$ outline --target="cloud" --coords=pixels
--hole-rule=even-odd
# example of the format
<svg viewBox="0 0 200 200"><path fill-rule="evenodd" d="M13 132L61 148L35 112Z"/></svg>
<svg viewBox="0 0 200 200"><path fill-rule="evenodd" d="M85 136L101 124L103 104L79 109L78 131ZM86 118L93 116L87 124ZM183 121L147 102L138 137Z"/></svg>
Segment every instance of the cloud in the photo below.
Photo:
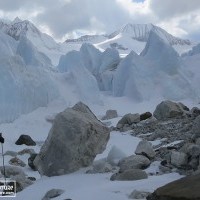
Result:
<svg viewBox="0 0 200 200"><path fill-rule="evenodd" d="M12 19L18 16L24 19L30 20L42 29L48 31L46 32L51 33L57 38L62 38L66 35L74 35L74 30L79 36L81 31L88 34L105 32L110 33L121 27L123 25L127 23L153 23L167 29L168 32L177 36L184 37L191 37L196 39L200 32L197 27L200 25L200 7L199 0L194 0L190 1L186 0L121 0L59 0L14 0L0 0L0 17L4 17Z"/></svg>
<svg viewBox="0 0 200 200"><path fill-rule="evenodd" d="M190 14L195 11L200 10L200 5L199 0L191 0L193 1L185 0L162 0L164 1L156 0L148 0L149 2L150 9L154 11L154 12L159 18L163 20L186 15Z"/></svg>
<svg viewBox="0 0 200 200"><path fill-rule="evenodd" d="M72 0L61 7L52 8L47 10L41 14L37 16L37 20L48 25L53 31L56 35L61 36L75 29L86 29L90 31L107 31L109 32L113 30L118 26L123 24L130 20L129 14L123 10L118 3L114 0L100 0L102 1L96 0Z"/></svg>

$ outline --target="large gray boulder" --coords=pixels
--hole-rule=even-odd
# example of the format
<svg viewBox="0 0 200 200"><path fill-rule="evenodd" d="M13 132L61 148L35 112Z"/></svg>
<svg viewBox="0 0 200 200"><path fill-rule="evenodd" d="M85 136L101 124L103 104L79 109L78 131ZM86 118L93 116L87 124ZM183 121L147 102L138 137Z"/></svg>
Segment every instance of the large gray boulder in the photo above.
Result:
<svg viewBox="0 0 200 200"><path fill-rule="evenodd" d="M167 101L163 101L159 104L157 106L153 114L154 117L159 120L166 120L172 118L179 118L183 116L186 111L184 108L184 105L179 103L171 102L173 101L165 100Z"/></svg>
<svg viewBox="0 0 200 200"><path fill-rule="evenodd" d="M170 183L164 186L157 189L153 194L148 196L147 199L148 200L200 200L200 174L196 174L198 175L189 176L180 179Z"/></svg>
<svg viewBox="0 0 200 200"><path fill-rule="evenodd" d="M77 103L73 108L68 108L64 111L60 113L56 116L52 127L46 140L39 153L34 160L34 164L40 173L47 176L53 176L65 174L73 172L77 170L82 167L90 166L97 154L101 153L105 150L107 143L109 139L109 129L102 123L101 123L86 105L82 103Z"/></svg>
<svg viewBox="0 0 200 200"><path fill-rule="evenodd" d="M153 148L151 143L145 140L141 140L143 141L140 141L135 151L135 154L139 155L143 155L149 158L149 159L153 159L154 158L156 154Z"/></svg>
<svg viewBox="0 0 200 200"><path fill-rule="evenodd" d="M119 161L120 172L121 172L132 169L143 169L147 168L150 164L151 163L149 159L142 155L134 155L127 157Z"/></svg>

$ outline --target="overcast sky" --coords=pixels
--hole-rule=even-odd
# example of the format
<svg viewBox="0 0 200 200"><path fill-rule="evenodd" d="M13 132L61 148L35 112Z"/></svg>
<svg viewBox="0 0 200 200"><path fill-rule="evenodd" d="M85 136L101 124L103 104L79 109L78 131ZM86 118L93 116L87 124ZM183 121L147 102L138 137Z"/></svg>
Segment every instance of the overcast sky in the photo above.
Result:
<svg viewBox="0 0 200 200"><path fill-rule="evenodd" d="M17 16L22 19L27 19L31 21L44 32L51 34L55 38L60 40L68 37L72 37L83 34L110 33L121 27L123 25L127 23L152 23L162 27L170 33L176 36L187 38L195 40L200 40L200 0L0 0L0 17L13 20Z"/></svg>

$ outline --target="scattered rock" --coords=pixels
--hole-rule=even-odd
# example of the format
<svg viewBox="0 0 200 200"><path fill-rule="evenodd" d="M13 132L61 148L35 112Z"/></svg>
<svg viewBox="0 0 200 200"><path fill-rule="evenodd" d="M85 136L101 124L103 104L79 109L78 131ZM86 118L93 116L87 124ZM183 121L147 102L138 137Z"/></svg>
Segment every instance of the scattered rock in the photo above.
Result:
<svg viewBox="0 0 200 200"><path fill-rule="evenodd" d="M28 177L26 178L32 181L36 181L36 178L34 177Z"/></svg>
<svg viewBox="0 0 200 200"><path fill-rule="evenodd" d="M52 176L65 174L73 172L77 170L82 167L86 167L92 164L93 161L97 154L101 153L105 150L107 143L109 139L109 130L103 123L99 121L96 117L86 105L82 103L78 103L72 108L68 108L64 111L58 114L55 119L52 127L46 141L42 147L40 153L35 157L34 163L40 173L47 176Z"/></svg>
<svg viewBox="0 0 200 200"><path fill-rule="evenodd" d="M134 190L129 196L130 199L145 199L149 194L150 196L150 192L142 191Z"/></svg>
<svg viewBox="0 0 200 200"><path fill-rule="evenodd" d="M200 198L200 174L196 174L198 175L189 176L185 177L170 183L164 186L159 188L152 194L147 197L147 200L199 200Z"/></svg>
<svg viewBox="0 0 200 200"><path fill-rule="evenodd" d="M9 164L12 165L23 167L27 166L26 165L23 161L16 157L15 157L11 159L10 158Z"/></svg>
<svg viewBox="0 0 200 200"><path fill-rule="evenodd" d="M125 125L127 124L128 125L133 125L131 124L140 122L140 116L137 112L137 114L133 114L129 113L129 114L124 115L120 121L119 119L119 122L117 124L117 128L121 128Z"/></svg>
<svg viewBox="0 0 200 200"><path fill-rule="evenodd" d="M188 158L187 154L183 153L184 152L172 151L171 154L171 164L177 167L181 167L187 165L188 159Z"/></svg>
<svg viewBox="0 0 200 200"><path fill-rule="evenodd" d="M132 170L128 170L120 173L113 174L110 179L112 181L116 180L121 181L132 181L136 180L147 179L148 177L147 173L145 171L138 169L130 169Z"/></svg>
<svg viewBox="0 0 200 200"><path fill-rule="evenodd" d="M113 166L117 165L121 159L125 158L126 156L126 154L117 147L115 146L113 146L108 154L107 158L107 162Z"/></svg>
<svg viewBox="0 0 200 200"><path fill-rule="evenodd" d="M200 156L200 146L196 144L192 143L187 143L179 150L185 153L189 156L194 157Z"/></svg>
<svg viewBox="0 0 200 200"><path fill-rule="evenodd" d="M24 149L18 152L18 155L30 154L30 155L35 153L34 149L31 149L27 148L25 149Z"/></svg>
<svg viewBox="0 0 200 200"><path fill-rule="evenodd" d="M199 138L200 136L200 116L196 117L196 118L193 123L192 131L195 136L195 138Z"/></svg>
<svg viewBox="0 0 200 200"><path fill-rule="evenodd" d="M33 154L32 153L28 159L28 163L29 167L35 171L37 170L36 165L35 167L34 161L36 157L38 154L34 153Z"/></svg>
<svg viewBox="0 0 200 200"><path fill-rule="evenodd" d="M149 159L153 159L154 158L156 154L153 148L151 143L145 140L141 140L143 141L140 141L135 151L135 154L138 155L143 155L149 158Z"/></svg>
<svg viewBox="0 0 200 200"><path fill-rule="evenodd" d="M23 145L24 144L28 146L35 146L36 144L33 140L29 135L21 135L17 141L14 143L17 145Z"/></svg>
<svg viewBox="0 0 200 200"><path fill-rule="evenodd" d="M119 161L120 172L121 172L132 169L146 169L150 164L151 163L149 159L142 155L133 155L128 157L127 157Z"/></svg>
<svg viewBox="0 0 200 200"><path fill-rule="evenodd" d="M48 191L42 199L43 200L48 200L59 196L63 194L65 191L60 189L52 189Z"/></svg>
<svg viewBox="0 0 200 200"><path fill-rule="evenodd" d="M16 192L19 192L23 190L27 187L33 184L33 183L34 182L29 179L25 177L27 176L19 175L15 175L17 176L12 176L11 179L12 180L16 181Z"/></svg>
<svg viewBox="0 0 200 200"><path fill-rule="evenodd" d="M140 121L146 120L152 117L152 113L148 112L146 112L140 115Z"/></svg>
<svg viewBox="0 0 200 200"><path fill-rule="evenodd" d="M178 104L184 111L190 111L190 110L187 106L180 102L176 104Z"/></svg>
<svg viewBox="0 0 200 200"><path fill-rule="evenodd" d="M25 188L33 183L32 181L27 178L26 179L26 175L23 170L19 167L9 166L5 166L5 172L6 178L10 178L11 180L15 180L16 182L16 192L22 191ZM0 170L3 175L4 170L3 167L0 167Z"/></svg>
<svg viewBox="0 0 200 200"><path fill-rule="evenodd" d="M191 110L191 112L192 116L196 117L200 115L200 109L196 107L193 107Z"/></svg>
<svg viewBox="0 0 200 200"><path fill-rule="evenodd" d="M200 138L197 138L196 141L196 145L200 145Z"/></svg>
<svg viewBox="0 0 200 200"><path fill-rule="evenodd" d="M15 157L17 156L17 152L13 151L6 151L4 154L4 156L8 156Z"/></svg>
<svg viewBox="0 0 200 200"><path fill-rule="evenodd" d="M5 166L5 172L6 178L10 178L10 177L19 175L22 176L26 176L22 169L18 167L10 166ZM0 167L1 174L4 174L4 171L3 167Z"/></svg>
<svg viewBox="0 0 200 200"><path fill-rule="evenodd" d="M112 119L118 117L117 111L115 110L108 110L107 109L106 114L103 118L102 116L102 120L107 120Z"/></svg>
<svg viewBox="0 0 200 200"><path fill-rule="evenodd" d="M166 120L172 118L178 118L183 117L184 112L183 107L184 106L182 106L178 103L177 103L170 101L167 100L162 102L158 105L157 106L153 114L156 119L161 120Z"/></svg>

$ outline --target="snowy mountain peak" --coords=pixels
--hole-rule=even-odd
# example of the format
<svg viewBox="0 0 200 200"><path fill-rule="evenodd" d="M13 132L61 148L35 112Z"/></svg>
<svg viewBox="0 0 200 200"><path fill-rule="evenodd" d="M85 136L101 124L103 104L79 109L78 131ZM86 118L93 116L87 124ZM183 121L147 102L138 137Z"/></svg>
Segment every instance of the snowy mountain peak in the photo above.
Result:
<svg viewBox="0 0 200 200"><path fill-rule="evenodd" d="M12 24L18 23L23 21L18 17L17 17L12 21Z"/></svg>
<svg viewBox="0 0 200 200"><path fill-rule="evenodd" d="M171 45L175 45L179 44L181 45L185 45L185 44L189 45L192 43L188 40L186 40L175 37L170 34L163 29L159 27L152 24L133 24L129 23L125 25L120 29L109 35L109 38L113 38L120 34L125 35L123 34L129 35L132 39L143 42L147 42L148 39L151 31L157 32L161 37L166 39L167 40L168 40Z"/></svg>
<svg viewBox="0 0 200 200"><path fill-rule="evenodd" d="M26 35L28 31L30 31L37 34L39 37L40 33L40 32L30 21L26 20L23 21L18 18L17 18L12 22L14 23L11 23L6 32L6 33L12 37L17 40L19 40L20 36L25 35Z"/></svg>

